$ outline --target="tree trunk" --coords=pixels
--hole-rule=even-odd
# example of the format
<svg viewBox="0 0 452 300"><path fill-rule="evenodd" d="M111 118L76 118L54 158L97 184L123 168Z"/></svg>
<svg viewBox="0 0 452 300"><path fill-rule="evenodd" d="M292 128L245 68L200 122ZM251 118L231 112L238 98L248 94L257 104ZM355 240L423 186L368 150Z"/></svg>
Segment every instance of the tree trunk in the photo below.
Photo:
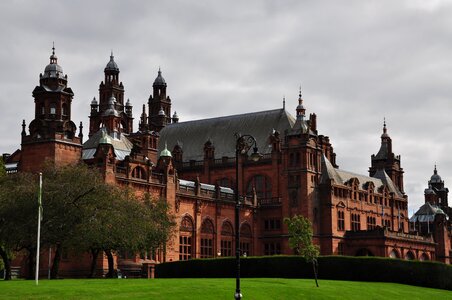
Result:
<svg viewBox="0 0 452 300"><path fill-rule="evenodd" d="M28 261L28 272L26 279L31 280L35 279L35 267L36 249L32 248L30 249L29 247L28 252L29 252L27 261Z"/></svg>
<svg viewBox="0 0 452 300"><path fill-rule="evenodd" d="M319 287L317 279L318 267L318 263L316 259L315 259L313 260L312 261L314 274L316 286Z"/></svg>
<svg viewBox="0 0 452 300"><path fill-rule="evenodd" d="M108 260L108 272L106 276L108 278L113 278L117 277L117 272L114 268L114 261L113 256L111 252L111 250L104 250Z"/></svg>
<svg viewBox="0 0 452 300"><path fill-rule="evenodd" d="M100 251L98 250L100 249L92 249L94 248L90 249L92 255L92 259L90 269L90 273L88 278L94 278L95 276L97 265L97 259Z"/></svg>
<svg viewBox="0 0 452 300"><path fill-rule="evenodd" d="M0 248L0 255L2 258L5 268L5 280L11 280L11 262L9 257L8 256L7 252L1 247Z"/></svg>
<svg viewBox="0 0 452 300"><path fill-rule="evenodd" d="M51 279L57 279L58 277L59 269L59 265L61 260L62 248L61 244L57 244L55 251L55 254L53 259L53 263L51 269Z"/></svg>

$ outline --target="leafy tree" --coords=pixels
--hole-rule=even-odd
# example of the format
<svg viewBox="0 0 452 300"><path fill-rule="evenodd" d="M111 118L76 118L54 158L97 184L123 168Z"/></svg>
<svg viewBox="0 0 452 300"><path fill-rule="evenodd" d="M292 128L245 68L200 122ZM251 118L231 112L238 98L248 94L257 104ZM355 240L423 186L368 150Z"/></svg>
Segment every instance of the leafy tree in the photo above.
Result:
<svg viewBox="0 0 452 300"><path fill-rule="evenodd" d="M6 175L6 171L3 159L4 158L0 157L0 179Z"/></svg>
<svg viewBox="0 0 452 300"><path fill-rule="evenodd" d="M37 176L27 173L17 174L5 176L0 179L0 255L5 266L6 274L5 279L9 280L11 277L11 252L17 252L24 251L28 252L28 264L30 277L33 273L34 259L36 251L37 217L38 206L37 199Z"/></svg>
<svg viewBox="0 0 452 300"><path fill-rule="evenodd" d="M312 239L313 234L312 229L312 225L310 221L306 218L300 215L296 215L291 218L285 218L284 223L288 226L289 240L289 246L294 250L296 254L303 256L307 261L312 263L315 279L316 285L318 288L317 275L317 269L318 265L317 258L319 254L319 250L317 246L313 244Z"/></svg>
<svg viewBox="0 0 452 300"><path fill-rule="evenodd" d="M46 166L43 172L43 218L41 224L41 244L44 249L51 246L56 247L51 272L51 278L57 278L63 248L82 253L88 251L92 254L91 277L95 275L97 256L104 251L108 259L109 270L107 276L114 277L116 273L114 267L113 254L122 249L138 252L158 248L168 240L174 223L169 215L168 205L162 200L154 200L147 194L140 198L136 197L133 191L106 184L99 173L83 164L62 167ZM27 173L17 173L0 179L0 254L6 266L11 259L7 251L27 250L28 258L28 274L33 277L34 259L36 255L36 244L38 176Z"/></svg>

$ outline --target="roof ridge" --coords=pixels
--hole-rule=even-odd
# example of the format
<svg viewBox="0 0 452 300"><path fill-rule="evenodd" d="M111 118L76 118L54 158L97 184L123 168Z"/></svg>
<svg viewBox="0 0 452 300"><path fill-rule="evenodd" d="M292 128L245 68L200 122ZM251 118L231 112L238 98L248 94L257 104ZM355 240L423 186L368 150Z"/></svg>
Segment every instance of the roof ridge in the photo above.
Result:
<svg viewBox="0 0 452 300"><path fill-rule="evenodd" d="M222 116L217 117L205 118L198 119L181 122L173 123L166 125L169 126L173 126L178 125L182 126L184 124L195 122L206 121L223 119L248 116L250 115L254 115L265 114L271 112L277 112L279 111L287 114L290 115L290 114L286 109L282 108L278 108L276 109L266 110L247 113L238 114Z"/></svg>

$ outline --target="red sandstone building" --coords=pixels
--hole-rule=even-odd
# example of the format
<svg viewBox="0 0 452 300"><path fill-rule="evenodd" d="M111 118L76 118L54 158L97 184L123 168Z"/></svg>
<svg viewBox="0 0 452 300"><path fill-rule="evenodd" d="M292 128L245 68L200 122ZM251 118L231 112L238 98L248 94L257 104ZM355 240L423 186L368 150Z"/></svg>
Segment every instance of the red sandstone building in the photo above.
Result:
<svg viewBox="0 0 452 300"><path fill-rule="evenodd" d="M309 217L313 225L314 239L323 255L372 255L407 259L451 261L451 225L446 216L452 214L447 202L447 190L436 171L426 192L426 204L413 216L411 226L408 217L408 197L404 192L401 159L392 152L392 141L384 124L380 150L372 156L369 176L352 173L338 168L335 153L328 137L318 133L316 114L307 116L300 93L295 118L284 107L273 110L185 122L180 122L177 113L172 114L172 100L167 94L167 84L159 69L148 103L143 105L138 130L134 131L132 106L129 100L125 101L123 84L119 78L119 69L112 54L104 70L105 78L99 85L99 98L91 101L88 141L83 142L82 122L78 130L70 115L73 93L53 51L33 95L35 103L35 117L27 126L23 120L21 149L10 156L4 155L8 172L38 172L46 159L58 165L74 163L81 160L100 169L107 183L131 187L139 193L147 192L169 203L177 222L176 235L163 248L146 258L118 252L117 265L124 270L137 268L150 257L161 262L203 257L234 256L236 229L241 233L240 246L242 253L249 255L292 254L283 218L299 214ZM263 156L258 162L249 161L245 155L239 157L239 193L244 199L240 214L240 228L234 228L235 145L236 133L253 135ZM69 255L61 262L61 275L88 274L89 262L73 264L74 258ZM100 275L106 268L106 261L101 257L98 263ZM15 261L18 266L24 262ZM48 262L44 259L43 268Z"/></svg>

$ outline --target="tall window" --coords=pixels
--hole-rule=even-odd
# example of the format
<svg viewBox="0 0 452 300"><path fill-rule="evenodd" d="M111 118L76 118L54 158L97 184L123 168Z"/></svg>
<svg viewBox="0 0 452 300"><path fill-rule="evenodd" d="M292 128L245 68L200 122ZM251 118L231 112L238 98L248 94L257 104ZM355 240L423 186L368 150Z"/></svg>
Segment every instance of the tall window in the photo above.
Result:
<svg viewBox="0 0 452 300"><path fill-rule="evenodd" d="M208 258L213 257L213 249L214 231L214 227L212 221L209 219L205 219L201 227L201 248L200 246L201 254L201 258Z"/></svg>
<svg viewBox="0 0 452 300"><path fill-rule="evenodd" d="M249 224L245 223L240 228L240 238L241 236L240 243L240 249L242 254L252 255L252 234L251 227Z"/></svg>
<svg viewBox="0 0 452 300"><path fill-rule="evenodd" d="M264 243L264 255L274 255L281 254L281 246L279 242L267 242L269 243Z"/></svg>
<svg viewBox="0 0 452 300"><path fill-rule="evenodd" d="M359 231L360 229L360 215L358 214L351 214L351 223L352 231Z"/></svg>
<svg viewBox="0 0 452 300"><path fill-rule="evenodd" d="M179 247L179 260L186 260L191 259L192 255L192 250L193 234L194 228L193 223L190 217L186 216L182 219L182 220L180 228Z"/></svg>
<svg viewBox="0 0 452 300"><path fill-rule="evenodd" d="M67 116L68 114L68 110L67 105L65 102L62 106L62 112L63 116Z"/></svg>
<svg viewBox="0 0 452 300"><path fill-rule="evenodd" d="M56 113L56 105L55 104L51 104L50 107L50 113L51 115L55 115Z"/></svg>
<svg viewBox="0 0 452 300"><path fill-rule="evenodd" d="M232 226L230 222L227 221L223 223L221 233L221 249L220 247L221 256L232 256L233 254L232 250L233 236L233 230Z"/></svg>
<svg viewBox="0 0 452 300"><path fill-rule="evenodd" d="M339 231L343 231L345 230L345 226L344 211L342 210L338 210L337 215L337 228Z"/></svg>
<svg viewBox="0 0 452 300"><path fill-rule="evenodd" d="M388 228L392 227L391 226L391 221L387 219L385 219L384 222L384 226Z"/></svg>
<svg viewBox="0 0 452 300"><path fill-rule="evenodd" d="M376 228L376 219L375 217L367 216L367 228L368 230L372 230Z"/></svg>
<svg viewBox="0 0 452 300"><path fill-rule="evenodd" d="M280 219L265 219L264 222L264 230L267 231L280 230L281 228L281 223Z"/></svg>
<svg viewBox="0 0 452 300"><path fill-rule="evenodd" d="M271 181L268 177L261 175L255 175L249 182L247 188L247 195L251 196L252 194L253 196L253 188L255 188L256 194L259 199L270 199L272 196L272 192Z"/></svg>

